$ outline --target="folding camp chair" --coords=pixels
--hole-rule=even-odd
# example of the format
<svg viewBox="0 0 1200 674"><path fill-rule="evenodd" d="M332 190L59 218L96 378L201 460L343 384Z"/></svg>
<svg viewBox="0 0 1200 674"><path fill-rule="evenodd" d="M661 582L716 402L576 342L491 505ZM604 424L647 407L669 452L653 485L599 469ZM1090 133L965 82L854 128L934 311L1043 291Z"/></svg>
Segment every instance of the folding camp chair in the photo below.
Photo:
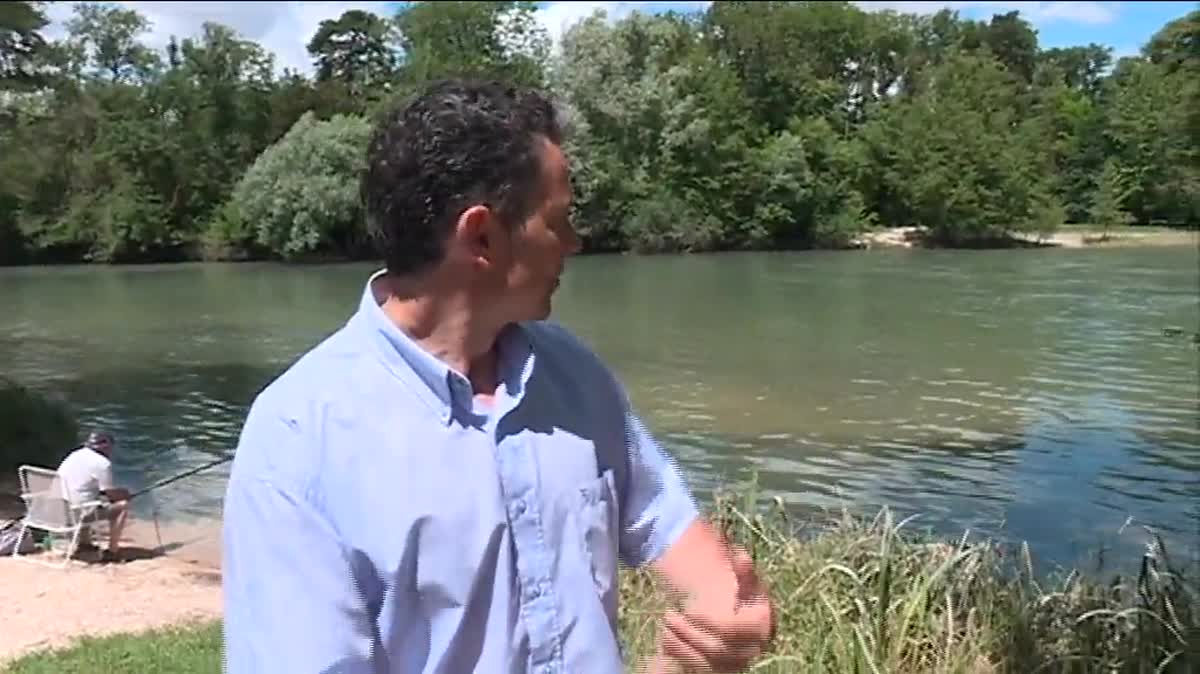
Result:
<svg viewBox="0 0 1200 674"><path fill-rule="evenodd" d="M92 523L89 518L104 502L99 500L76 503L71 502L65 485L56 471L30 465L23 465L18 468L21 496L25 503L26 513L22 520L18 543L13 552L13 557L18 557L19 544L30 529L38 529L49 533L52 542L55 535L69 535L69 542L61 563L53 565L42 559L36 559L39 563L63 567L67 566L77 550L83 532L90 529Z"/></svg>

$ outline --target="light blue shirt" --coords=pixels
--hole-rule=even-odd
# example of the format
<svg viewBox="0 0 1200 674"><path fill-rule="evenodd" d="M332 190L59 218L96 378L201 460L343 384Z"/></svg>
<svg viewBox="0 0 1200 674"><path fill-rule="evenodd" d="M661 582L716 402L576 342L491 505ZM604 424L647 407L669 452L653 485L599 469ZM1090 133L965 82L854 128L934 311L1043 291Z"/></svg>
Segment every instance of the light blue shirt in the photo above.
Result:
<svg viewBox="0 0 1200 674"><path fill-rule="evenodd" d="M468 380L417 346L383 314L368 283L358 310L342 328L303 356L256 397L242 431L224 503L223 561L225 653L228 674L605 673L624 670L617 637L618 560L635 567L657 559L697 517L697 508L679 470L634 415L624 390L596 355L564 329L548 321L510 326L500 337L500 383L491 409L476 404Z"/></svg>

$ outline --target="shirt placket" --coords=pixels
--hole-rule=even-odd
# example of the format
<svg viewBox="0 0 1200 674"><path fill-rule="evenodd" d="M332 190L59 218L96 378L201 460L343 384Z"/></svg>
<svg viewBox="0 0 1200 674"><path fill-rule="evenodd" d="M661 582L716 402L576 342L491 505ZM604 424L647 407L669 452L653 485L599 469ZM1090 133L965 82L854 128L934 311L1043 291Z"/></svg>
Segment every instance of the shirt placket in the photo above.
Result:
<svg viewBox="0 0 1200 674"><path fill-rule="evenodd" d="M492 426L492 438L500 474L501 490L506 506L509 524L516 550L515 562L521 590L520 603L530 642L530 664L532 671L547 674L562 672L561 632L557 612L558 601L551 576L553 562L543 534L542 498L537 487L537 464L534 450L523 434L508 436L502 445L497 440L497 423ZM512 400L504 402L511 410Z"/></svg>

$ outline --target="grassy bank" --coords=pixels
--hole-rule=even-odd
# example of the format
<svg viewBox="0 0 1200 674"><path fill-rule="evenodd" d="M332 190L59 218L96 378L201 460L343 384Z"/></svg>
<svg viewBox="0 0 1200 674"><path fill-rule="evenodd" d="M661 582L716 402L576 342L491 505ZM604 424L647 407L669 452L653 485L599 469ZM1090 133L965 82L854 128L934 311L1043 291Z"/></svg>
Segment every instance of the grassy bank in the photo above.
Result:
<svg viewBox="0 0 1200 674"><path fill-rule="evenodd" d="M750 491L739 504L731 495L716 499L716 516L729 536L750 548L781 609L776 650L754 670L760 672L936 672L1005 673L1054 672L1200 672L1200 587L1197 563L1172 559L1158 537L1148 549L1138 576L1104 579L1071 573L1058 578L1034 578L1030 549L972 540L942 541L909 530L885 510L870 522L844 513L800 534L778 501L765 509ZM654 619L666 602L646 574L630 574L621 632L634 653L652 649Z"/></svg>
<svg viewBox="0 0 1200 674"><path fill-rule="evenodd" d="M94 674L101 672L108 674L166 672L215 674L221 672L221 623L203 622L176 626L139 634L123 634L100 638L82 638L70 649L35 653L18 660L2 671L11 674Z"/></svg>
<svg viewBox="0 0 1200 674"><path fill-rule="evenodd" d="M775 652L756 665L755 672L967 673L1094 672L1190 672L1200 670L1200 597L1195 566L1172 558L1157 539L1149 546L1139 575L1105 580L1070 574L1058 580L1033 577L1029 550L1021 546L1013 556L1002 546L973 540L940 541L918 535L884 511L872 521L841 514L800 536L779 503L763 504L752 493L737 500L727 494L716 500L715 515L726 532L753 552L780 607L779 634ZM156 671L195 674L220 672L220 631L216 624L90 641L63 652L28 656L10 668L11 674ZM622 581L621 636L633 660L653 649L657 617L669 601L646 573L625 572Z"/></svg>

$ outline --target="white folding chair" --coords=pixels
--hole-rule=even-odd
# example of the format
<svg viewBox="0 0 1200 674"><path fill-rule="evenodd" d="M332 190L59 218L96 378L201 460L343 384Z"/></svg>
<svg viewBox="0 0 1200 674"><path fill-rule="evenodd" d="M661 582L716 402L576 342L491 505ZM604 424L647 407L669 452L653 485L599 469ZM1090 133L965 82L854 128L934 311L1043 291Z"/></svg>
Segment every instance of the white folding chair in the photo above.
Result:
<svg viewBox="0 0 1200 674"><path fill-rule="evenodd" d="M56 471L31 465L23 465L18 468L21 495L26 508L17 544L12 554L14 558L18 557L19 544L30 529L40 529L50 534L52 543L55 534L69 535L70 539L61 563L53 565L65 568L75 554L83 531L93 524L86 519L104 502L98 500L76 503L71 502L64 483ZM38 563L50 565L47 561L37 558Z"/></svg>

